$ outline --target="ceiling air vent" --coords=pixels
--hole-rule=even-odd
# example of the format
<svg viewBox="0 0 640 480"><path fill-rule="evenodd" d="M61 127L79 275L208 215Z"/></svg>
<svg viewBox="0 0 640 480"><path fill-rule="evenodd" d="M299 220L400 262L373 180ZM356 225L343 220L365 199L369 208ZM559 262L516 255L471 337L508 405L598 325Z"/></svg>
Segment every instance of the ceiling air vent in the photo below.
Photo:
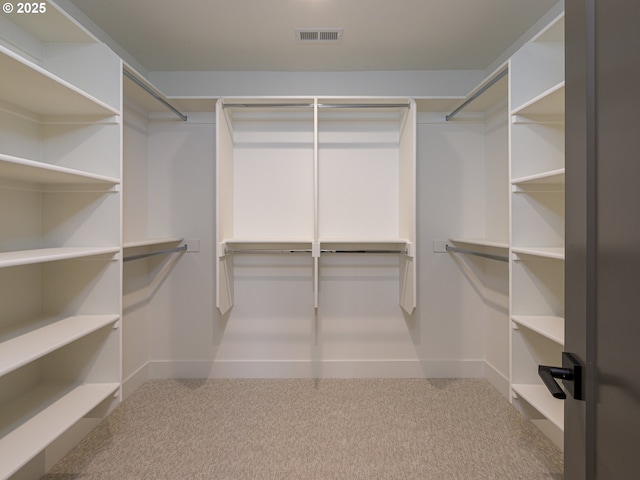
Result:
<svg viewBox="0 0 640 480"><path fill-rule="evenodd" d="M343 28L333 28L329 29L325 28L295 28L296 41L300 43L336 43L342 40Z"/></svg>

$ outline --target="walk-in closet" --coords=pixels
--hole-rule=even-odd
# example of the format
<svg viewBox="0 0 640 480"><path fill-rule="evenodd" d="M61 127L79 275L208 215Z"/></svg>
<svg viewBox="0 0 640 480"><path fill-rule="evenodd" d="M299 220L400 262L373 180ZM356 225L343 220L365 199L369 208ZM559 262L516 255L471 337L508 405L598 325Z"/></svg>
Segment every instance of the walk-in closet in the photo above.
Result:
<svg viewBox="0 0 640 480"><path fill-rule="evenodd" d="M342 428L336 418L384 416L392 433L395 414L405 432L456 417L437 402L477 396L468 409L500 404L499 423L516 426L510 433L545 451L522 463L556 459L545 478L561 478L564 424L563 389L551 393L537 366L562 366L564 341L564 3L549 0L531 8L531 13L482 67L331 69L315 71L300 59L300 71L252 66L257 60L247 52L247 65L219 70L162 68L136 48L97 2L59 0L36 4L6 3L0 26L0 479L83 478L82 471L55 470L75 458L85 468L94 468L94 454L83 441L97 442L96 452L117 447L116 439L98 441L133 423L126 403L147 394L164 414L180 407L162 404L168 396L213 395L193 411L215 416L216 402L254 417L239 401L293 401L291 431L307 424L308 438L326 438ZM353 29L290 31L292 46L323 58L350 46ZM444 469L429 477L402 470L421 454L418 447L408 447L397 478L463 478ZM335 432L315 430L313 417L304 417L309 404L323 412ZM349 413L327 396L353 379L361 390L341 394ZM504 471L508 478L527 478L513 457ZM146 21L167 26L158 18L181 15L153 10ZM405 397L370 407L363 401L386 398L394 392ZM138 441L162 441L160 432L150 428ZM205 2L185 2L192 8L205 8ZM304 45L315 39L337 45ZM160 394L161 381L175 389ZM468 456L481 463L482 450ZM154 55L179 55L159 48ZM194 34L192 49L202 48ZM403 446L397 437L389 445Z"/></svg>

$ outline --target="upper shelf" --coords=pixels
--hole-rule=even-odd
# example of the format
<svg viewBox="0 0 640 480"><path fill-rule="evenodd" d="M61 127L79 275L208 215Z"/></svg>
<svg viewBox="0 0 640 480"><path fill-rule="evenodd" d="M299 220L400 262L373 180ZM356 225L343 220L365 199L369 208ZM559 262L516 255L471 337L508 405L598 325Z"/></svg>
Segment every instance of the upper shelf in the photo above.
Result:
<svg viewBox="0 0 640 480"><path fill-rule="evenodd" d="M21 57L0 44L0 69L3 75L3 85L0 91L0 102L12 105L42 117L68 115L109 117L115 115L120 115L118 111L107 104L39 66Z"/></svg>
<svg viewBox="0 0 640 480"><path fill-rule="evenodd" d="M92 184L115 185L120 183L120 179L99 175L93 174L72 169L3 154L0 154L0 176L7 180L41 184Z"/></svg>
<svg viewBox="0 0 640 480"><path fill-rule="evenodd" d="M46 11L39 10L37 14L14 14L10 16L10 21L35 38L40 42L45 43L92 43L96 42L95 38L83 27L79 24L50 0L45 3L38 2L38 7L44 5Z"/></svg>

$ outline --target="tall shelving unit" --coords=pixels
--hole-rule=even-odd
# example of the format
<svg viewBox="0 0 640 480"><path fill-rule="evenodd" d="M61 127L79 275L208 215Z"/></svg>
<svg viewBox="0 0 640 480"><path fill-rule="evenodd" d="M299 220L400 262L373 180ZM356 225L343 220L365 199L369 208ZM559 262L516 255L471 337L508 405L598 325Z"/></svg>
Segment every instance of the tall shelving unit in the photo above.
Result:
<svg viewBox="0 0 640 480"><path fill-rule="evenodd" d="M559 445L563 443L564 413L563 402L552 397L537 374L538 364L560 365L564 342L564 58L564 19L562 15L517 52L510 61L510 157L511 205L510 314L512 322L511 347L511 386L513 403Z"/></svg>
<svg viewBox="0 0 640 480"><path fill-rule="evenodd" d="M217 307L223 315L233 306L233 267L235 255L245 253L296 253L308 255L310 275L314 285L314 307L318 308L318 284L321 257L341 253L399 253L399 304L410 314L416 305L415 260L415 103L409 99L317 98L220 99L217 111L217 202L218 286Z"/></svg>
<svg viewBox="0 0 640 480"><path fill-rule="evenodd" d="M49 1L45 12L28 18L5 16L1 17L0 68L4 76L0 97L0 478L39 478L48 469L47 447L85 416L101 416L119 401L120 376L121 246L121 129L120 118L121 102L120 59L105 46L99 43Z"/></svg>

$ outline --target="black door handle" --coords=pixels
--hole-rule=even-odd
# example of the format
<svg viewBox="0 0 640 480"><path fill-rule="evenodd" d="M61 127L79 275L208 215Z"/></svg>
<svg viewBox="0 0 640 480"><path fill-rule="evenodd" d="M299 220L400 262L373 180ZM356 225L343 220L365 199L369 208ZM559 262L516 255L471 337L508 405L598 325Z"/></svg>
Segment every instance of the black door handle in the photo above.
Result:
<svg viewBox="0 0 640 480"><path fill-rule="evenodd" d="M566 395L564 391L556 381L555 379L561 379L565 387L575 400L583 400L583 366L572 353L562 352L562 367L549 366L543 365L538 365L538 373L548 389L555 398L562 399L566 399Z"/></svg>

